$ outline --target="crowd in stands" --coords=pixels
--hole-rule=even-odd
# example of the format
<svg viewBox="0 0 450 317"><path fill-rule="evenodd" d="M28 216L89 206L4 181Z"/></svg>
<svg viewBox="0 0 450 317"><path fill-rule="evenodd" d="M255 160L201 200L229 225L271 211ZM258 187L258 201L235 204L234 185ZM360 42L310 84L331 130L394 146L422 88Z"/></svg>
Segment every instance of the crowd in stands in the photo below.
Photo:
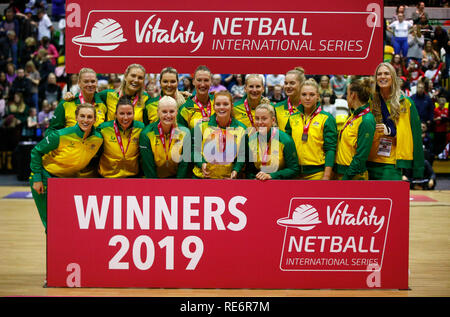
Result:
<svg viewBox="0 0 450 317"><path fill-rule="evenodd" d="M3 11L0 23L0 165L2 172L12 170L11 154L21 141L40 141L54 110L66 92L79 93L78 74L66 74L64 63L65 49L64 45L65 11L65 1L30 0L32 1L10 1L10 5ZM414 101L422 122L426 160L432 165L434 159L448 159L449 132L448 113L450 96L449 83L450 56L449 51L449 34L443 25L438 25L429 18L424 2L419 2L412 15L405 14L405 5L399 5L393 18L385 18L384 59L392 64L403 81L402 91ZM314 78L320 85L321 105L335 117L338 125L343 123L350 112L346 101L347 84L350 76L329 74L323 75L305 75ZM235 101L240 100L244 95L244 86L245 74L214 74L210 91L225 89L231 92ZM265 94L274 104L286 99L283 88L285 75L264 73ZM98 90L113 89L120 86L122 74L98 74ZM151 97L159 96L160 90L158 70L146 75L146 90ZM194 92L192 74L180 74L179 91Z"/></svg>

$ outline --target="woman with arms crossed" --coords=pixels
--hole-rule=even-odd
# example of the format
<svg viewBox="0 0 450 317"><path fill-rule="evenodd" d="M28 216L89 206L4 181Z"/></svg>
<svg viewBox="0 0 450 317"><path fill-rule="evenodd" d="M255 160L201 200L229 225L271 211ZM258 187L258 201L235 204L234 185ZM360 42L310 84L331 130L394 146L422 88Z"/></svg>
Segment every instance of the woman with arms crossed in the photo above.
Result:
<svg viewBox="0 0 450 317"><path fill-rule="evenodd" d="M296 146L300 169L300 179L311 180L329 180L332 175L332 169L334 165L337 140L337 132L336 121L332 115L322 110L319 104L319 88L317 82L313 79L309 79L302 84L300 91L300 104L297 112L290 117L286 126L286 131L293 139Z"/></svg>
<svg viewBox="0 0 450 317"><path fill-rule="evenodd" d="M39 212L40 218L46 230L47 228L47 179L51 177L78 177L79 172L88 165L99 149L103 142L102 136L93 128L96 118L96 112L93 105L86 103L77 106L76 112L77 123L75 126L62 129L54 132L47 136L34 147L31 153L31 161L30 165L31 169L30 181L31 191Z"/></svg>
<svg viewBox="0 0 450 317"><path fill-rule="evenodd" d="M337 178L344 180L368 180L368 174L366 166L366 162L370 152L373 140L375 129L375 120L373 115L370 111L369 102L371 96L372 82L370 78L352 80L347 87L347 100L351 110L351 114L343 126L339 134L336 158L336 164L335 169Z"/></svg>
<svg viewBox="0 0 450 317"><path fill-rule="evenodd" d="M104 123L98 127L98 131L102 134L104 141L103 145L100 151L101 154L98 169L99 175L106 178L117 178L134 177L139 174L139 138L144 126L142 122L134 120L134 108L131 100L126 97L121 97L118 102L115 115L116 119Z"/></svg>
<svg viewBox="0 0 450 317"><path fill-rule="evenodd" d="M299 171L298 160L295 144L290 136L276 127L275 111L272 105L266 103L262 103L256 107L255 114L255 119L256 133L249 135L249 142L248 146L249 152L248 168L246 168L246 174L247 178L260 180L279 179L291 179L298 175Z"/></svg>
<svg viewBox="0 0 450 317"><path fill-rule="evenodd" d="M404 95L400 88L400 84L394 68L388 63L380 63L375 70L375 88L372 92L373 96L373 100L371 103L371 110L375 118L376 124L376 129L372 146L369 156L367 164L370 180L402 180L402 173L401 169L412 169L414 178L423 178L424 166L424 155L423 151L421 123L414 102L408 97Z"/></svg>
<svg viewBox="0 0 450 317"><path fill-rule="evenodd" d="M159 100L157 113L158 120L146 126L142 132L139 140L141 157L141 165L145 178L185 178L188 170L188 165L191 159L191 137L189 131L186 127L178 127L176 120L178 107L176 100L169 96L164 96Z"/></svg>

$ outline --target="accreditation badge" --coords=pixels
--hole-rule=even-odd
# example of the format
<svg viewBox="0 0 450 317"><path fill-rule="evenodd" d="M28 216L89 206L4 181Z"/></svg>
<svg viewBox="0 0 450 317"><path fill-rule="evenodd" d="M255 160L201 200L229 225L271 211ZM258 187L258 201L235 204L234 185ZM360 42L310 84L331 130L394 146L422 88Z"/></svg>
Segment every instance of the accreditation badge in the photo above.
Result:
<svg viewBox="0 0 450 317"><path fill-rule="evenodd" d="M378 148L377 155L386 157L390 157L393 143L392 139L385 138L381 138L379 144Z"/></svg>

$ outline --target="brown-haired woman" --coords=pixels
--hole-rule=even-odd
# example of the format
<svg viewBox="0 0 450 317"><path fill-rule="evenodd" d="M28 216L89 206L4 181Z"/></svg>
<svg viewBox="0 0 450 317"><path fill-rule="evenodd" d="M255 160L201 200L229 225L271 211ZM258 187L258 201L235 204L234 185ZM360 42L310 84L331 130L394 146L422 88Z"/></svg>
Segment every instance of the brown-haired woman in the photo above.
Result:
<svg viewBox="0 0 450 317"><path fill-rule="evenodd" d="M194 73L193 83L195 87L195 94L189 98L187 100L178 110L177 119L178 125L193 129L199 121L208 121L214 112L214 95L209 93L212 77L210 69L203 65L197 67Z"/></svg>
<svg viewBox="0 0 450 317"><path fill-rule="evenodd" d="M81 171L87 166L97 153L103 142L102 135L93 128L96 118L96 111L94 106L88 103L78 105L75 111L77 122L74 126L55 131L38 143L31 152L31 161L30 166L31 170L30 183L32 194L38 209L41 220L46 230L47 227L47 179L51 177L79 177Z"/></svg>
<svg viewBox="0 0 450 317"><path fill-rule="evenodd" d="M247 142L246 126L237 120L233 118L232 112L233 106L232 95L227 91L221 91L214 94L214 112L209 121L203 121L194 128L193 140L194 158L194 177L199 178L230 179L235 179L245 164L245 157Z"/></svg>
<svg viewBox="0 0 450 317"><path fill-rule="evenodd" d="M161 94L155 97L150 99L144 110L144 121L145 125L158 121L158 104L160 100L163 96L167 96L171 97L176 101L177 105L177 109L186 102L186 100L182 92L178 91L179 78L178 73L176 69L172 67L166 67L161 71L160 76L160 80Z"/></svg>
<svg viewBox="0 0 450 317"><path fill-rule="evenodd" d="M335 172L338 179L347 180L368 180L368 174L366 164L371 148L375 131L375 119L373 115L370 111L369 101L371 96L372 86L372 80L369 78L353 79L347 87L347 100L351 110L351 114L344 124L338 136L338 143L337 147Z"/></svg>

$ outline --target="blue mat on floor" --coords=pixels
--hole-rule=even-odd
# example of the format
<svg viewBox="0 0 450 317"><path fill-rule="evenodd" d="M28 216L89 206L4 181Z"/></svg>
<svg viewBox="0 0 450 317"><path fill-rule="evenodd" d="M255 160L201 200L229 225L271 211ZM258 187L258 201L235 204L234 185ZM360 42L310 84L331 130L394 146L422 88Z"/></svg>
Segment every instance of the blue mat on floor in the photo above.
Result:
<svg viewBox="0 0 450 317"><path fill-rule="evenodd" d="M30 191L25 192L19 191L21 192L14 192L8 195L3 197L5 199L32 199L32 195Z"/></svg>

